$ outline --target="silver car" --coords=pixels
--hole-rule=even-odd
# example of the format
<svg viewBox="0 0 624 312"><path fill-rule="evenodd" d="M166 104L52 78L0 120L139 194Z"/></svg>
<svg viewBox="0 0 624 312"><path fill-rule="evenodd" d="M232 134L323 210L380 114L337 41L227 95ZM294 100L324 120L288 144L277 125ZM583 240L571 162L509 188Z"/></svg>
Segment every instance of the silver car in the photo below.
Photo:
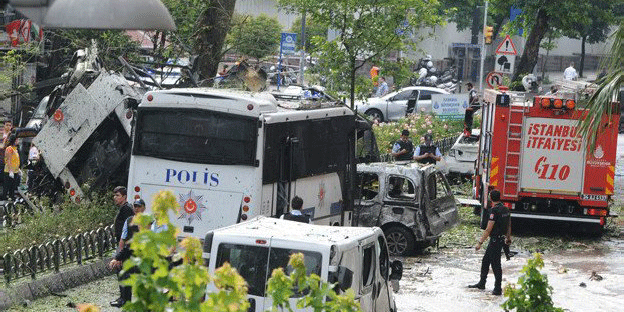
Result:
<svg viewBox="0 0 624 312"><path fill-rule="evenodd" d="M424 112L428 113L432 112L432 105L431 96L434 94L449 94L449 92L443 89L433 87L415 86L410 86L388 94L382 97L376 98L369 98L365 101L356 103L357 112L362 112L380 121L395 121L405 116L409 113L416 112Z"/></svg>

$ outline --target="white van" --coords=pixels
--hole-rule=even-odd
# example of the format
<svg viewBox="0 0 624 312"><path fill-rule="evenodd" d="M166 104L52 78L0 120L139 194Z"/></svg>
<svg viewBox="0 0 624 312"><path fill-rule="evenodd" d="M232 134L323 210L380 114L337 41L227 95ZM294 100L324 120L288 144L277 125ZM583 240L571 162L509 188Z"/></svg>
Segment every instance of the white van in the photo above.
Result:
<svg viewBox="0 0 624 312"><path fill-rule="evenodd" d="M315 225L260 216L249 221L212 231L207 234L204 241L204 257L211 274L226 262L230 263L248 283L248 297L251 304L250 311L265 311L272 306L271 298L265 296L267 280L274 268L283 267L288 274L287 265L291 254L300 252L304 254L304 261L309 274L314 273L320 276L322 280L338 284L336 290L339 294L352 287L363 311L396 311L392 288L390 280L399 280L402 275L402 263L397 260L390 262L386 241L381 229L377 227L343 227ZM208 285L208 293L216 290L215 285ZM292 297L291 306L296 307L297 297Z"/></svg>

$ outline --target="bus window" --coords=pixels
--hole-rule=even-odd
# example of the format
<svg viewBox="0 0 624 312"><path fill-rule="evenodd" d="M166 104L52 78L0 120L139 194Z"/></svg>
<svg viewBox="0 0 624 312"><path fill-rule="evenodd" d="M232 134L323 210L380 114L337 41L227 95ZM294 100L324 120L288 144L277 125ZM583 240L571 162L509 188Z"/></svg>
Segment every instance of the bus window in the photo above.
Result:
<svg viewBox="0 0 624 312"><path fill-rule="evenodd" d="M135 134L135 142L132 155L150 156L159 158L186 162L208 164L246 165L256 166L257 124L258 120L250 117L233 115L219 112L195 109L169 108L139 108Z"/></svg>

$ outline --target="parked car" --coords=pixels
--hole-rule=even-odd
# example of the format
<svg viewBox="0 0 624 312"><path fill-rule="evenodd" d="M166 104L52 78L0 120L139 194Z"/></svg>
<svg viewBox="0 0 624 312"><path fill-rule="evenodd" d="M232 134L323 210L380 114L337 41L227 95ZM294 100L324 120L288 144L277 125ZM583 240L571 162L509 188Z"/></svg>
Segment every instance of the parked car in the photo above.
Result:
<svg viewBox="0 0 624 312"><path fill-rule="evenodd" d="M409 113L416 112L432 112L432 107L431 94L450 94L446 90L433 87L417 86L410 86L388 94L382 97L369 98L365 101L356 103L356 108L358 112L362 112L380 121L395 121L405 116Z"/></svg>
<svg viewBox="0 0 624 312"><path fill-rule="evenodd" d="M294 253L303 253L307 274L317 274L322 280L335 284L334 289L339 295L351 288L363 311L397 311L393 295L393 286L401 278L403 269L402 263L398 260L390 261L387 245L382 231L377 227L349 227L316 225L260 216L249 221L208 232L204 240L203 256L211 273L228 261L249 284L248 299L251 305L248 311L265 311L271 308L271 298L266 295L266 282L275 268L283 267L287 275L293 270L288 265L290 255ZM296 292L291 296L290 303L291 307L297 307L296 302L302 294ZM217 291L215 285L211 283L207 287L208 292ZM296 311L312 311L312 309L296 309Z"/></svg>
<svg viewBox="0 0 624 312"><path fill-rule="evenodd" d="M459 136L454 144L444 157L448 174L454 176L470 176L474 174L475 162L478 156L480 133L480 129L472 129L471 135L468 136L463 133Z"/></svg>
<svg viewBox="0 0 624 312"><path fill-rule="evenodd" d="M434 165L424 165L413 162L397 162L393 163L373 163L357 165L357 187L355 191L354 218L359 226L377 226L382 228L386 237L390 254L394 256L406 256L411 254L418 248L422 248L435 244L441 233L459 224L459 216L455 198L445 177Z"/></svg>

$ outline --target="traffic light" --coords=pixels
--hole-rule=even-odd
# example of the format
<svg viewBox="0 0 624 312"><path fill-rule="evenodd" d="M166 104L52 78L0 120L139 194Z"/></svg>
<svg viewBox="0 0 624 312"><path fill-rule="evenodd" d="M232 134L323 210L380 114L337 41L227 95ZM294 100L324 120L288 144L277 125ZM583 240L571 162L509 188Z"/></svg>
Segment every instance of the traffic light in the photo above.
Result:
<svg viewBox="0 0 624 312"><path fill-rule="evenodd" d="M493 27L491 26L486 26L484 29L484 39L486 44L492 43L493 31Z"/></svg>

